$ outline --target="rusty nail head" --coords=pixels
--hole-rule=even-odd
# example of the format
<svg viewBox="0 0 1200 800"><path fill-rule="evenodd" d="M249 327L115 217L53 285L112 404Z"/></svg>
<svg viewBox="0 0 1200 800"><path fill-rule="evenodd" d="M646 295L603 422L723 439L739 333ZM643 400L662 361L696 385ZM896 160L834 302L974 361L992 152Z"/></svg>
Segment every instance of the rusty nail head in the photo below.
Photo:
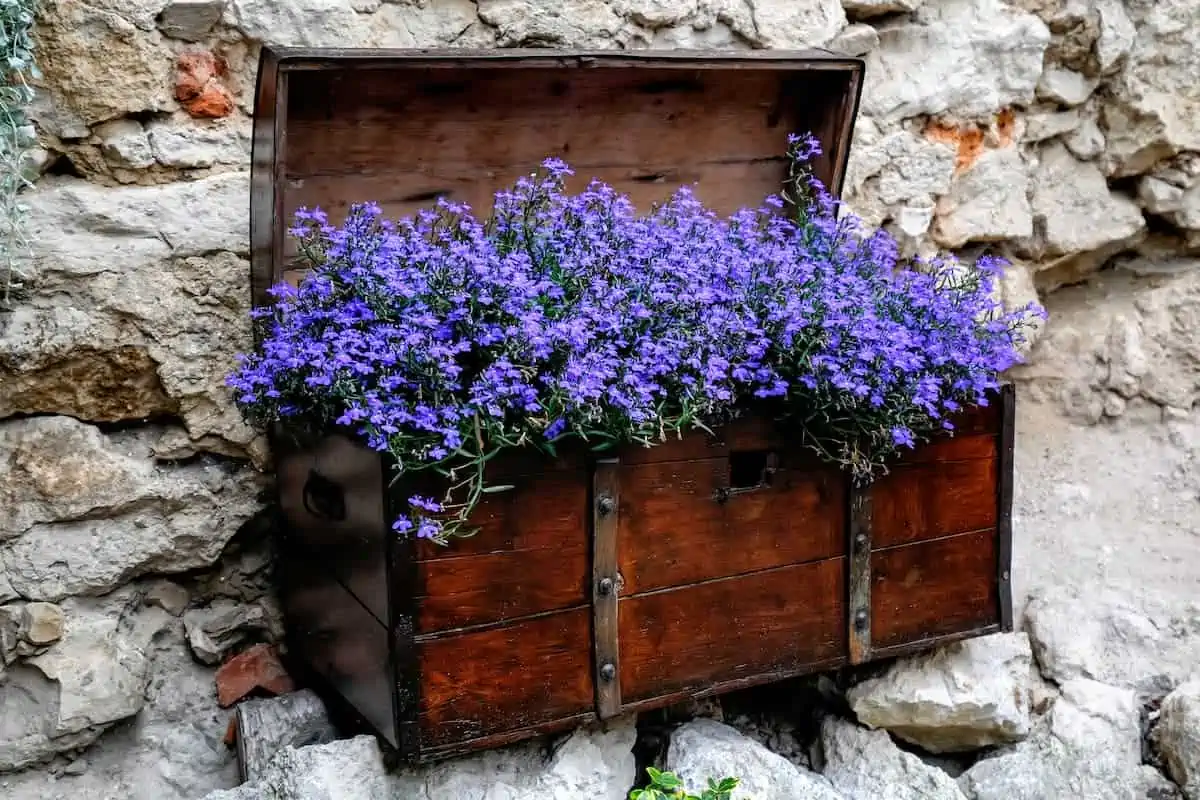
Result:
<svg viewBox="0 0 1200 800"><path fill-rule="evenodd" d="M868 613L864 610L858 610L855 615L855 623L860 628L864 628L868 620Z"/></svg>
<svg viewBox="0 0 1200 800"><path fill-rule="evenodd" d="M609 495L604 495L599 498L598 509L601 515L607 515L612 513L615 509L615 500Z"/></svg>
<svg viewBox="0 0 1200 800"><path fill-rule="evenodd" d="M598 586L598 591L600 595L607 596L611 594L614 587L614 582L611 578L605 577L600 580Z"/></svg>
<svg viewBox="0 0 1200 800"><path fill-rule="evenodd" d="M611 681L614 679L616 672L615 666L611 663L605 663L600 668L600 677L606 682Z"/></svg>

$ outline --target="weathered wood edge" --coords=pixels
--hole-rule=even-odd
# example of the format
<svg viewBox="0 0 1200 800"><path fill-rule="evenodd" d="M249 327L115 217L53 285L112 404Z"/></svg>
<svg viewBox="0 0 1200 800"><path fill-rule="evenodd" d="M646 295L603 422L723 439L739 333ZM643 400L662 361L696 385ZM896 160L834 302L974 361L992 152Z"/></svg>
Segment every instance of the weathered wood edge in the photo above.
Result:
<svg viewBox="0 0 1200 800"><path fill-rule="evenodd" d="M1000 388L1001 420L999 435L998 465L997 568L997 579L1000 629L1011 633L1014 625L1011 574L1012 548L1012 514L1015 450L1015 413L1016 401L1015 386L1009 382Z"/></svg>
<svg viewBox="0 0 1200 800"><path fill-rule="evenodd" d="M419 724L421 697L421 674L417 638L419 631L421 585L421 570L416 558L415 542L412 536L399 536L391 530L389 522L406 509L403 487L393 480L394 470L391 460L385 457L381 462L385 518L380 523L385 526L385 555L388 575L387 584L389 616L387 629L392 659L392 704L396 738L394 745L400 758L411 763L421 756L421 734Z"/></svg>
<svg viewBox="0 0 1200 800"><path fill-rule="evenodd" d="M847 494L849 503L847 531L848 598L847 612L849 663L855 666L873 658L871 646L871 582L872 524L873 518L872 485L857 486L848 478L850 485Z"/></svg>
<svg viewBox="0 0 1200 800"><path fill-rule="evenodd" d="M863 91L865 63L860 61L859 68L850 70L850 101L846 106L841 126L840 135L834 137L833 141L837 144L837 151L826 154L833 166L833 175L827 189L833 198L840 199L843 191L849 160L849 154Z"/></svg>
<svg viewBox="0 0 1200 800"><path fill-rule="evenodd" d="M250 700L237 704L235 711L237 760L242 782L254 783L260 779L267 765L277 752L286 746L298 747L329 742L337 738L337 733L320 698L312 690L304 689L276 697Z"/></svg>
<svg viewBox="0 0 1200 800"><path fill-rule="evenodd" d="M927 651L955 642L993 634L1002 631L1002 625L993 623L966 631L962 631L931 637L917 641L877 648L871 653L871 660L876 661L896 657L910 655Z"/></svg>
<svg viewBox="0 0 1200 800"><path fill-rule="evenodd" d="M590 711L528 727L428 748L422 752L420 758L412 763L428 763L504 746L537 737L561 732L595 721L595 713Z"/></svg>
<svg viewBox="0 0 1200 800"><path fill-rule="evenodd" d="M268 289L274 284L277 259L274 250L275 190L273 186L276 166L276 143L279 131L276 117L278 92L279 56L270 48L263 48L256 79L255 98L255 110L252 132L252 153L250 179L251 300L254 307L266 306L269 301Z"/></svg>
<svg viewBox="0 0 1200 800"><path fill-rule="evenodd" d="M593 614L593 666L597 713L602 720L621 713L618 610L620 586L617 547L620 512L620 461L614 457L597 461L594 468L592 487L592 537L593 557L591 582Z"/></svg>
<svg viewBox="0 0 1200 800"><path fill-rule="evenodd" d="M691 699L700 699L802 676L844 667L848 664L846 657L841 656L785 669L768 671L745 677L718 682L701 688L686 689L654 697L627 703L623 706L622 713L639 713L671 705Z"/></svg>
<svg viewBox="0 0 1200 800"><path fill-rule="evenodd" d="M325 69L335 66L351 66L355 68L386 68L401 60L412 66L427 62L430 67L458 67L487 62L492 66L523 66L603 67L641 66L647 64L701 69L710 68L726 69L743 65L754 68L762 68L864 71L866 62L861 58L821 49L744 51L692 50L687 49L623 51L599 50L563 50L547 48L513 48L493 49L317 48L264 46L263 53L270 56L285 71Z"/></svg>

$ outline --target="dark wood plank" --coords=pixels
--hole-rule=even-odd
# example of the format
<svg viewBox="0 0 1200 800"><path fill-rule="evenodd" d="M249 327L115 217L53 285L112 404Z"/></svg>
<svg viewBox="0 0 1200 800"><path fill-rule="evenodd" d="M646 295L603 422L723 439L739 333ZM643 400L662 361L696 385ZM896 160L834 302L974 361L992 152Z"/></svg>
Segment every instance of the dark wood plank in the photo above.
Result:
<svg viewBox="0 0 1200 800"><path fill-rule="evenodd" d="M996 532L991 530L912 544L872 553L872 642L874 647L882 649L937 636L969 631L998 623L996 568L997 552Z"/></svg>
<svg viewBox="0 0 1200 800"><path fill-rule="evenodd" d="M861 664L870 658L872 644L871 631L871 558L873 523L873 492L871 486L852 486L850 490L849 565L848 651L850 664Z"/></svg>
<svg viewBox="0 0 1200 800"><path fill-rule="evenodd" d="M400 219L432 206L439 197L470 205L477 215L489 214L495 191L508 187L538 164L527 165L487 170L485 175L470 165L419 164L407 169L366 174L308 176L289 178L284 186L283 206L285 218L290 221L298 208L319 206L339 224L352 204L370 201L380 204L387 219ZM709 207L725 215L746 207L757 207L766 196L783 190L787 166L780 156L751 161L696 163L665 162L630 165L579 167L576 175L566 181L569 192L582 191L593 178L603 181L629 197L638 209L646 211L670 198L682 185L691 186L697 197ZM294 242L288 241L285 253L289 259L295 256Z"/></svg>
<svg viewBox="0 0 1200 800"><path fill-rule="evenodd" d="M980 435L963 435L936 439L922 444L915 449L903 451L898 463L926 463L936 461L952 461L996 458L998 451L996 434L982 434Z"/></svg>
<svg viewBox="0 0 1200 800"><path fill-rule="evenodd" d="M591 677L591 610L586 607L474 632L420 640L421 669L423 678L420 721L424 748L435 748L456 742L539 725L593 710L594 689Z"/></svg>
<svg viewBox="0 0 1200 800"><path fill-rule="evenodd" d="M955 534L995 527L997 519L996 495L997 479L997 463L995 459L944 462L943 461L897 466L873 483L873 546L879 548Z"/></svg>
<svg viewBox="0 0 1200 800"><path fill-rule="evenodd" d="M736 680L844 657L846 645L845 557L623 598L620 607L620 642L622 665L622 698L628 705L663 695L700 689L717 682Z"/></svg>
<svg viewBox="0 0 1200 800"><path fill-rule="evenodd" d="M814 560L844 555L844 483L834 471L800 472L784 468L774 473L771 485L743 493L732 493L721 503L718 492L730 486L730 461L725 458L621 466L621 521L618 546L625 595Z"/></svg>
<svg viewBox="0 0 1200 800"><path fill-rule="evenodd" d="M275 205L275 167L277 150L287 112L277 91L279 84L279 56L265 47L260 57L255 86L255 110L252 132L251 187L251 288L252 302L255 307L266 305L271 301L266 291L280 279L278 258L281 251L275 249L275 220L280 215Z"/></svg>
<svg viewBox="0 0 1200 800"><path fill-rule="evenodd" d="M1012 547L1012 517L1015 445L1015 422L1016 402L1015 385L1007 384L1002 387L1001 402L1002 422L1000 436L1000 449L998 462L999 482L997 495L998 509L998 547L997 572L999 591L998 599L1001 629L1010 633L1014 628L1011 573Z"/></svg>
<svg viewBox="0 0 1200 800"><path fill-rule="evenodd" d="M500 479L516 481L515 490L486 496L471 520L481 528L474 536L443 546L422 542L416 545L419 562L419 632L425 633L518 618L586 603L590 592L590 550L588 532L588 474L583 471L563 471Z"/></svg>
<svg viewBox="0 0 1200 800"><path fill-rule="evenodd" d="M618 617L619 613L619 595L622 589L618 566L618 532L620 524L620 465L617 459L605 459L596 464L593 480L593 536L592 585L594 662L597 711L602 720L619 714L621 703Z"/></svg>
<svg viewBox="0 0 1200 800"><path fill-rule="evenodd" d="M479 169L483 178L491 168L531 168L549 156L560 156L582 169L594 166L745 161L784 155L788 133L808 131L827 107L797 102L803 84L776 70L688 71L649 68L634 70L501 70L474 68L433 70L404 66L388 71L326 70L291 74L292 92L288 112L287 177L379 171L402 171L420 164L456 164ZM819 81L822 73L806 76Z"/></svg>

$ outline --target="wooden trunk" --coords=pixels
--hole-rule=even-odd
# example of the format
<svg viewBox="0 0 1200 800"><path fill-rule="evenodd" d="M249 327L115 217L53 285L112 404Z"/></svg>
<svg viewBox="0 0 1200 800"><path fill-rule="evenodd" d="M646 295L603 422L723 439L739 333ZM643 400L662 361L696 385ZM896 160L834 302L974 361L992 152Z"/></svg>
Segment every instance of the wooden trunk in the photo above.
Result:
<svg viewBox="0 0 1200 800"><path fill-rule="evenodd" d="M747 419L710 436L697 434L650 449L628 449L605 461L567 452L557 461L517 454L494 463L490 480L517 488L488 498L476 513L479 535L444 548L394 536L387 526L407 496L380 455L338 432L307 438L282 429L273 437L279 477L281 594L287 616L290 654L330 703L351 709L408 761L423 761L502 744L614 715L1011 628L1009 582L1013 394L1006 388L990 406L963 417L959 436L922 447L872 486L856 490L845 475L777 437L763 420ZM636 53L265 51L260 69L255 126L252 222L254 303L265 304L269 284L299 277L283 232L295 207L319 204L336 219L353 202L378 200L392 216L408 213L445 194L486 211L491 193L553 154L569 160L580 181L602 177L646 206L695 180L699 197L722 212L757 203L783 185L787 134L813 130L826 150L814 171L834 191L840 188L861 84L862 61L825 54L640 52Z"/></svg>

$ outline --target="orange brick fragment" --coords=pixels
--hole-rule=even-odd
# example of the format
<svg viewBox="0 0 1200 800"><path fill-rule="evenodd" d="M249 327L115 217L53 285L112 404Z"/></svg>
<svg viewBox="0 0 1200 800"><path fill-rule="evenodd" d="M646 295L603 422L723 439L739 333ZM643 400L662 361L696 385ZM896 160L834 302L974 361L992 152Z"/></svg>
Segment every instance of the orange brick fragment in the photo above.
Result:
<svg viewBox="0 0 1200 800"><path fill-rule="evenodd" d="M278 695L293 691L296 687L279 659L275 646L260 644L252 647L224 663L218 670L216 676L218 703L223 708L230 706L254 692L261 691L271 695Z"/></svg>

